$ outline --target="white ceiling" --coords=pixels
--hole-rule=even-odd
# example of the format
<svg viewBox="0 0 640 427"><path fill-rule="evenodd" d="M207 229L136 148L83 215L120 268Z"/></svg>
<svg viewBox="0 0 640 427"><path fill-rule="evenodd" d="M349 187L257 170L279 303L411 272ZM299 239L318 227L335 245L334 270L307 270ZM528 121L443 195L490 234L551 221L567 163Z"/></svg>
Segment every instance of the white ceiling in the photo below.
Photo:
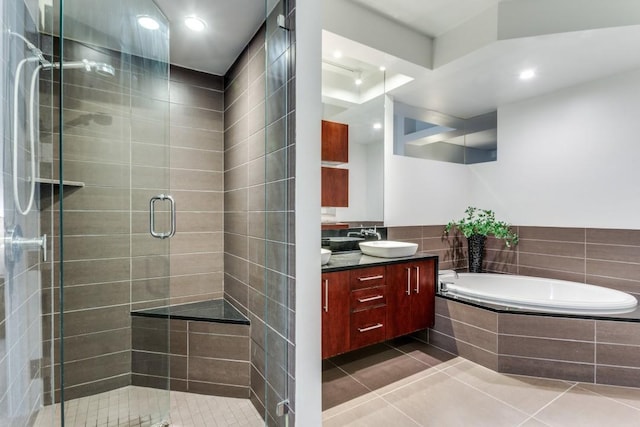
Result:
<svg viewBox="0 0 640 427"><path fill-rule="evenodd" d="M504 0L349 0L376 12L430 37L435 37L458 26L481 12Z"/></svg>
<svg viewBox="0 0 640 427"><path fill-rule="evenodd" d="M278 0L168 0L142 1L120 0L103 1L93 0L64 0L65 30L65 37L148 58L166 61L188 68L218 75L224 75L265 20L268 11L272 11ZM44 32L58 34L60 0L40 0L41 14L41 27ZM207 28L199 33L192 32L183 24L186 15L196 15L207 21ZM155 31L143 29L137 26L136 17L141 14L153 16L161 22L161 27ZM168 29L170 45L166 47Z"/></svg>
<svg viewBox="0 0 640 427"><path fill-rule="evenodd" d="M400 102L462 118L469 118L496 110L499 106L534 97L640 67L640 24L580 31L575 31L497 41L487 45L435 69L416 67L401 59L389 60L390 56L365 46L358 46L331 33L323 32L323 58L342 45L347 46L351 57L376 66L386 59L387 78L395 72L402 72L414 80L397 88L387 88L387 92ZM350 0L404 25L433 36L454 28L503 0ZM519 79L519 73L528 67L536 70L536 78L526 81Z"/></svg>
<svg viewBox="0 0 640 427"><path fill-rule="evenodd" d="M170 22L170 62L177 65L218 75L224 75L265 19L267 6L271 11L274 1L270 0L268 6L264 0L155 0ZM207 21L208 27L201 33L195 33L187 28L183 23L184 16L194 14Z"/></svg>

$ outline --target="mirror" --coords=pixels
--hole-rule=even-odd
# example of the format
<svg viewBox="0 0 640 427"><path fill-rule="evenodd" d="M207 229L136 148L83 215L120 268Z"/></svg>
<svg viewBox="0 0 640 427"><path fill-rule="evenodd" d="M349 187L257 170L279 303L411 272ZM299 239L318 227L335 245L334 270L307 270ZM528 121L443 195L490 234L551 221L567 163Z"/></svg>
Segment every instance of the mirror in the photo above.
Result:
<svg viewBox="0 0 640 427"><path fill-rule="evenodd" d="M322 207L322 223L383 223L384 126L385 71L380 69L380 65L369 62L364 54L340 37L323 34L322 85L323 120L348 125L348 162L339 164L326 164L326 166L348 169L348 207Z"/></svg>
<svg viewBox="0 0 640 427"><path fill-rule="evenodd" d="M411 106L397 102L394 106L394 154L398 155L463 164L472 164L493 161L497 160L497 111L493 111L468 118L456 117L435 111Z"/></svg>

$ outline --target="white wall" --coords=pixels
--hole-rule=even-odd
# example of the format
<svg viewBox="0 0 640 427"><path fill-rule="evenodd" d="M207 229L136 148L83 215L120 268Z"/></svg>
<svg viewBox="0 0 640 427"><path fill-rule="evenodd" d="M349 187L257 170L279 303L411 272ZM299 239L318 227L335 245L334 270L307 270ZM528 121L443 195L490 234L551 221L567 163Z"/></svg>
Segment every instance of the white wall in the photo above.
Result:
<svg viewBox="0 0 640 427"><path fill-rule="evenodd" d="M295 220L296 250L295 265L296 276L295 331L296 426L318 427L322 426L321 405L321 314L318 303L320 296L320 196L321 120L322 114L321 91L321 36L322 22L318 18L322 13L322 1L298 1L296 7L296 158Z"/></svg>
<svg viewBox="0 0 640 427"><path fill-rule="evenodd" d="M537 98L503 107L498 110L498 161L470 166L470 204L492 209L511 223L523 225L618 228L640 229L640 70L596 81Z"/></svg>
<svg viewBox="0 0 640 427"><path fill-rule="evenodd" d="M470 171L469 166L393 155L393 100L388 95L385 100L385 162L384 185L384 222L386 226L420 225L427 224L443 224L462 215L468 203L468 195Z"/></svg>
<svg viewBox="0 0 640 427"><path fill-rule="evenodd" d="M354 143L349 143L349 163L341 167L349 168L349 207L343 208L335 208L336 214L332 221L341 222L374 221L382 221L383 213L382 189L383 183L382 179L383 173L383 152L382 141L376 141L368 144Z"/></svg>

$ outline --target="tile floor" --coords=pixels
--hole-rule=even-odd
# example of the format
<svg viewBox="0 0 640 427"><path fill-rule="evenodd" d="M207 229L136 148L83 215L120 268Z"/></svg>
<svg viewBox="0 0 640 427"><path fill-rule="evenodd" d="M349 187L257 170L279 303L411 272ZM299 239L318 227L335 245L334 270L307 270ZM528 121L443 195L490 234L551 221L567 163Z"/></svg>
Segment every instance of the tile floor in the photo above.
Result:
<svg viewBox="0 0 640 427"><path fill-rule="evenodd" d="M65 406L65 427L152 427L167 419L165 413L170 403L170 427L256 427L264 425L262 419L251 402L247 399L230 398L179 392L170 392L143 387L129 386L112 391L70 401ZM60 426L60 405L46 407L40 412L34 426L39 427Z"/></svg>
<svg viewBox="0 0 640 427"><path fill-rule="evenodd" d="M374 346L325 361L323 367L323 427L430 426L489 426L494 427L581 426L640 426L640 389L597 385L501 374L418 341L403 339Z"/></svg>

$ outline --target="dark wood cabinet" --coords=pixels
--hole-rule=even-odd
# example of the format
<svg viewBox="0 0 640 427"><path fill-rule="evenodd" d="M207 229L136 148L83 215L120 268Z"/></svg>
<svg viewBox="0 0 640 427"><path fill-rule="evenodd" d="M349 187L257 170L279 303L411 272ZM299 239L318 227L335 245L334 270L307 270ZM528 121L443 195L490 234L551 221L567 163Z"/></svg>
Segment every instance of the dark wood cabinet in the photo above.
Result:
<svg viewBox="0 0 640 427"><path fill-rule="evenodd" d="M387 339L398 336L404 335L433 326L434 318L435 289L436 277L435 264L434 260L419 261L387 266L387 280L389 299L389 311L394 314L388 318Z"/></svg>
<svg viewBox="0 0 640 427"><path fill-rule="evenodd" d="M322 188L321 195L321 207L348 207L349 199L349 173L348 169L335 168L329 167L322 167L321 176L321 184Z"/></svg>
<svg viewBox="0 0 640 427"><path fill-rule="evenodd" d="M350 330L349 326L350 318L350 292L349 271L326 273L322 274L322 359L346 352L350 349Z"/></svg>
<svg viewBox="0 0 640 427"><path fill-rule="evenodd" d="M322 120L322 150L321 157L322 161L342 163L348 163L348 125L340 123L326 121Z"/></svg>
<svg viewBox="0 0 640 427"><path fill-rule="evenodd" d="M326 358L352 350L433 326L435 315L434 311L437 268L436 259L425 259L383 266L363 267L340 272L324 273L322 277L322 357Z"/></svg>

